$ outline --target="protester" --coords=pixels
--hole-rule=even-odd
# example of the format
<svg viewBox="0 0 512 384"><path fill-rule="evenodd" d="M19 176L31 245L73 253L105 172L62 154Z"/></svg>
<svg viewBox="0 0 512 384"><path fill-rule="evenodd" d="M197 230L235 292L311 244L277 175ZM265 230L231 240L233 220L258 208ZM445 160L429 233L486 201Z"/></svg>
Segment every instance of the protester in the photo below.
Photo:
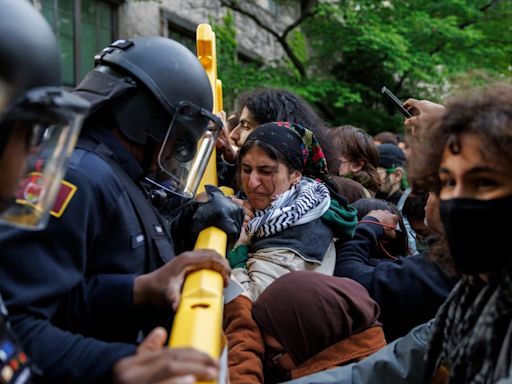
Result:
<svg viewBox="0 0 512 384"><path fill-rule="evenodd" d="M383 325L384 331L388 342L404 335L414 327L431 319L446 298L456 282L456 278L450 275L452 271L446 268L446 263L437 264L428 259L428 254L397 258L396 260L382 259L381 242L387 239L388 244L393 242L397 235L395 229L397 224L398 216L386 210L374 210L365 215L358 225L353 239L337 246L337 263L334 275L353 279L363 285L368 291L370 295L379 305L381 309L381 314L379 318ZM431 229L438 232L437 242L442 241L438 238L443 235L438 212L434 209L428 207L427 211L428 223ZM431 198L429 205L435 205L437 201ZM436 254L442 253L442 247L438 247Z"/></svg>
<svg viewBox="0 0 512 384"><path fill-rule="evenodd" d="M241 102L242 108L240 112L238 123L231 131L230 138L233 143L235 148L239 149L244 143L250 133L258 126L265 123L280 121L287 121L301 125L313 131L317 137L320 130L324 129L324 124L320 118L309 104L293 93L280 89L260 88L244 94L241 98ZM226 140L222 140L224 141L218 146L223 158L228 160L221 165L222 173L221 177L224 185L235 186L234 180L230 180L228 176L236 174L236 164L231 166L231 170L227 169L231 164L236 162L233 157L234 153L226 144ZM318 140L322 140L318 136Z"/></svg>
<svg viewBox="0 0 512 384"><path fill-rule="evenodd" d="M314 110L306 102L296 95L288 91L280 89L261 88L253 91L242 96L241 101L242 108L240 115L239 125L235 127L231 133L231 138L239 148L242 146L250 133L258 126L265 123L280 121L287 121L301 125L311 130L318 136L318 131L324 127L323 122ZM322 143L319 144L323 147Z"/></svg>
<svg viewBox="0 0 512 384"><path fill-rule="evenodd" d="M278 279L265 290L253 305L253 317L262 330L266 353L265 358L267 369L265 373L265 383L279 382L287 378L295 378L338 366L357 361L373 353L385 345L384 335L381 327L377 320L379 309L363 287L351 279L338 278L305 272L293 272ZM303 290L304 285L310 289Z"/></svg>
<svg viewBox="0 0 512 384"><path fill-rule="evenodd" d="M375 197L381 199L386 200L396 205L397 205L403 192L402 186L403 180L405 177L405 164L406 160L403 151L393 144L382 144L378 146L379 161L377 170L380 177L381 183L379 190Z"/></svg>
<svg viewBox="0 0 512 384"><path fill-rule="evenodd" d="M2 267L0 271L0 288L8 307L12 309L12 328L18 335L28 354L43 372L41 383L111 383L114 366L123 358L135 354L138 339L159 324L169 329L172 315L178 304L181 286L186 274L193 270L207 268L219 271L226 283L230 270L224 258L210 250L194 250L174 257L180 250L172 242L158 214L151 205L141 181L158 168L167 175L167 184L176 194L191 195L184 163L188 163L195 153L196 144L211 121L215 126L218 120L208 112L212 106L212 94L207 76L196 57L184 47L171 40L157 36L116 41L97 56L95 70L88 74L75 92L91 101L92 108L73 153L47 228L39 232L4 229L0 233L0 247L2 251ZM162 379L190 373L204 380L215 379L218 365L211 359L198 351L178 350L169 352L161 349L140 358L146 362L153 361L155 365L148 367ZM229 238L238 238L243 213L218 191L209 190L210 202L187 204L194 207L191 213L199 226L186 230L197 233L204 226L212 225L212 217L216 218L216 225L226 230ZM126 364L141 374L137 357ZM137 382L137 376L126 376L119 382ZM210 215L212 206L224 216ZM161 367L170 358L177 363ZM184 360L191 361L190 365L182 365Z"/></svg>
<svg viewBox="0 0 512 384"><path fill-rule="evenodd" d="M347 210L336 202L337 221L333 230L323 217L331 207L331 199L328 187L315 179L324 179L328 176L325 159L312 131L295 124L278 122L263 124L250 134L241 149L238 160L240 178L247 201L244 205L254 215L247 223L242 237L239 241L235 250L228 255L235 279L244 285L253 301L273 281L283 274L296 270L314 270L328 274L333 274L335 261L334 237L341 237L343 241L351 237L355 222L355 209Z"/></svg>
<svg viewBox="0 0 512 384"><path fill-rule="evenodd" d="M417 192L412 190L406 197L402 196L403 205L401 208L401 212L407 232L411 254L418 254L424 251L428 248L428 239L432 236L432 231L425 224L425 207L427 203L428 193L422 192Z"/></svg>
<svg viewBox="0 0 512 384"><path fill-rule="evenodd" d="M406 157L407 158L408 158L412 155L410 151L408 140L409 140L409 134L405 135L407 134L399 133L401 134L397 134L398 144L397 146L403 151Z"/></svg>
<svg viewBox="0 0 512 384"><path fill-rule="evenodd" d="M59 189L68 154L72 149L78 135L83 117L89 105L83 100L58 87L60 82L60 58L57 44L49 26L41 15L27 2L0 0L0 192L0 225L37 229L45 225ZM33 382L33 373L37 371L11 326L6 308L0 294L0 382L4 384L24 384ZM0 247L0 274L4 269L4 249ZM30 253L22 256L30 260ZM7 293L2 289L0 293Z"/></svg>
<svg viewBox="0 0 512 384"><path fill-rule="evenodd" d="M378 191L381 184L381 180L377 171L379 156L377 149L369 135L361 129L350 125L340 126L340 127L325 129L321 131L322 140L321 141L326 148L326 157L330 174L341 176L352 179L358 182L369 191L369 196L374 196Z"/></svg>
<svg viewBox="0 0 512 384"><path fill-rule="evenodd" d="M224 328L228 339L230 376L231 382L258 383L264 381L261 360L263 352L260 332L251 315L252 300L256 299L262 291L278 277L291 271L307 269L332 274L334 263L334 236L344 241L351 237L356 223L356 211L348 205L343 197L330 193L327 187L312 178L324 179L328 176L324 157L312 132L296 124L284 122L264 124L250 134L239 154L239 171L244 191L247 196L247 201L236 200L246 209L245 229L239 243L228 255L234 276L249 292L245 295L241 295L224 307Z"/></svg>
<svg viewBox="0 0 512 384"><path fill-rule="evenodd" d="M433 190L440 200L440 213L455 268L462 274L462 278L438 312L434 321L419 328L406 337L398 340L361 363L331 371L329 377L309 376L301 382L338 383L367 382L404 382L467 383L471 382L492 383L507 383L512 379L511 344L512 327L511 282L511 259L506 252L508 235L507 214L511 212L510 201L512 194L512 86L499 84L470 92L447 104L445 108L428 108L432 103L424 103L425 107L415 104L422 118L416 120L415 161L411 163L410 176L415 186ZM432 121L434 126L424 125L418 121Z"/></svg>
<svg viewBox="0 0 512 384"><path fill-rule="evenodd" d="M419 131L419 147L414 149L415 159L411 172L412 180L424 188L436 192L440 199L440 212L455 268L464 275L436 316L427 354L426 379L441 382L495 382L510 375L512 366L511 361L512 311L510 303L512 296L512 262L506 251L508 244L507 214L512 212L510 202L512 194L512 87L508 85L496 85L481 91L476 91L448 104L445 112L431 132Z"/></svg>

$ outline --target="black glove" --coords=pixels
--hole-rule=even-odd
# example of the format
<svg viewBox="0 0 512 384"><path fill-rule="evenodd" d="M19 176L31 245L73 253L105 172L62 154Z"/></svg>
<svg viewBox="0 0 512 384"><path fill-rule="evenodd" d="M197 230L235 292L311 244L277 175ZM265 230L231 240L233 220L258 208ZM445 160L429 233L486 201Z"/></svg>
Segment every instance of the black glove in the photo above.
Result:
<svg viewBox="0 0 512 384"><path fill-rule="evenodd" d="M244 213L243 208L226 197L220 189L211 185L206 185L205 190L208 196L208 201L203 203L196 202L197 208L192 216L191 225L191 231L195 240L201 230L211 226L217 227L225 232L227 236L228 250L239 239L244 217Z"/></svg>

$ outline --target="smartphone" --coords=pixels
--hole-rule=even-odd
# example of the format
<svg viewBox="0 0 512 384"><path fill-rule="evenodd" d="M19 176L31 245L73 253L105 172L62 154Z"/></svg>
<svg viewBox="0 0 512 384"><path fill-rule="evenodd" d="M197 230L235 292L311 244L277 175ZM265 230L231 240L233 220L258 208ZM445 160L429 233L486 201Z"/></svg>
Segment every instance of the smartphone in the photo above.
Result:
<svg viewBox="0 0 512 384"><path fill-rule="evenodd" d="M413 117L412 113L407 110L404 106L402 102L387 88L384 85L381 90L382 96L386 99L396 108L407 118Z"/></svg>

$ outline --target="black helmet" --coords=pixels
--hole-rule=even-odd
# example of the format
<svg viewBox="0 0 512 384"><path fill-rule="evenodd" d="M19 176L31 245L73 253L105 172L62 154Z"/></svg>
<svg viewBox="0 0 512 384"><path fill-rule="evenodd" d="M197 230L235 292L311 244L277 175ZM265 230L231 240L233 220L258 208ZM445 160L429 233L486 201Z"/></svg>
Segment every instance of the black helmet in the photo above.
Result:
<svg viewBox="0 0 512 384"><path fill-rule="evenodd" d="M12 89L14 93L20 94L29 89L40 86L56 86L60 84L60 57L57 44L50 27L44 18L26 1L0 0L0 81L7 82Z"/></svg>
<svg viewBox="0 0 512 384"><path fill-rule="evenodd" d="M76 88L76 92L93 103L93 110L98 112L100 119L108 117L129 140L144 147L145 152L144 159L150 159L156 148L155 144L164 143L160 147L159 166L171 179L171 186L177 193L189 196L195 192L195 184L188 179L191 169L196 175L201 174L206 158L201 159L201 164L194 165L194 156L199 152L203 158L208 151L197 151L198 144L205 133L210 133L208 145L212 146L212 138L218 131L217 127L206 129L212 120L215 126L223 124L211 113L213 106L213 93L207 74L195 55L180 43L167 38L156 36L152 37L137 37L130 40L119 40L102 50L95 58L96 68L86 76L80 85ZM143 166L148 169L147 161Z"/></svg>
<svg viewBox="0 0 512 384"><path fill-rule="evenodd" d="M8 154L16 157L17 162L2 163L0 172L12 175L0 187L0 221L24 227L39 228L45 224L59 188L67 157L76 140L82 119L88 105L85 101L59 88L60 80L60 56L56 41L49 25L40 13L27 1L0 0L0 160ZM19 141L23 137L26 151L21 153L12 153L11 140Z"/></svg>
<svg viewBox="0 0 512 384"><path fill-rule="evenodd" d="M119 124L119 129L132 141L144 145L148 135L159 144L164 138L169 124L176 111L178 104L182 101L186 101L211 112L213 105L213 93L206 73L196 56L189 50L178 42L164 37L153 36L151 37L136 37L130 40L118 40L102 50L95 58L96 69L89 73L81 84L77 87L76 91L93 102L93 108L96 109L106 102L131 92L138 81L143 84L158 103L161 108L167 113L167 122L163 130L161 124L153 124L145 128L146 132L141 132L141 124L130 124L126 118L123 125ZM141 105L141 99L148 99L147 95L139 95L137 101L123 100L123 105L130 103L134 105ZM125 109L124 116L129 112ZM152 106L152 110L159 107ZM118 84L112 89L114 83ZM142 88L141 92L147 91Z"/></svg>

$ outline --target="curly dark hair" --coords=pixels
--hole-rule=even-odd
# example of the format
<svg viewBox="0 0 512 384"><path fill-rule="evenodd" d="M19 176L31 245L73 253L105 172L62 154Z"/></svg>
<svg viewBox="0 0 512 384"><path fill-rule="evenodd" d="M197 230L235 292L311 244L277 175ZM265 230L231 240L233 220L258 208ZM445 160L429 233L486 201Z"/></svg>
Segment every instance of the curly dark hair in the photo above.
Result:
<svg viewBox="0 0 512 384"><path fill-rule="evenodd" d="M356 163L363 160L363 168L354 176L354 180L360 183L366 188L376 193L381 185L381 181L377 171L379 155L376 147L371 136L361 129L350 125L345 125L340 127L324 129L320 134L323 143L322 148L326 157L329 170L333 175L337 175L340 167L340 156L344 156L350 161Z"/></svg>
<svg viewBox="0 0 512 384"><path fill-rule="evenodd" d="M481 149L483 158L496 167L508 171L512 168L512 85L497 83L482 89L474 90L455 99L446 105L446 110L432 126L423 128L411 141L413 155L408 165L408 176L415 190L432 191L438 194L440 190L440 181L438 175L438 171L445 147L448 145L453 154L459 151L459 139L462 134L476 134L482 142Z"/></svg>
<svg viewBox="0 0 512 384"><path fill-rule="evenodd" d="M446 104L446 111L429 127L422 127L416 135L410 139L413 156L409 159L408 174L414 190L431 191L438 195L441 187L438 172L446 145L454 154L460 150L459 138L463 134L473 134L478 136L482 143L481 148L481 157L497 168L509 172L512 167L512 85L497 83L481 89L474 90L454 99ZM442 238L430 248L429 257L451 274L457 274L445 239Z"/></svg>
<svg viewBox="0 0 512 384"><path fill-rule="evenodd" d="M247 107L254 119L260 124L279 121L287 121L299 124L311 130L315 133L324 126L323 121L308 103L298 96L288 91L280 89L264 88L260 88L241 96L241 107Z"/></svg>
<svg viewBox="0 0 512 384"><path fill-rule="evenodd" d="M282 89L264 88L259 88L242 95L240 100L242 107L246 107L250 112L255 121L259 124L282 121L286 121L304 126L314 133L326 157L329 155L329 148L328 143L323 140L322 132L327 129L322 119L306 101L291 92Z"/></svg>

